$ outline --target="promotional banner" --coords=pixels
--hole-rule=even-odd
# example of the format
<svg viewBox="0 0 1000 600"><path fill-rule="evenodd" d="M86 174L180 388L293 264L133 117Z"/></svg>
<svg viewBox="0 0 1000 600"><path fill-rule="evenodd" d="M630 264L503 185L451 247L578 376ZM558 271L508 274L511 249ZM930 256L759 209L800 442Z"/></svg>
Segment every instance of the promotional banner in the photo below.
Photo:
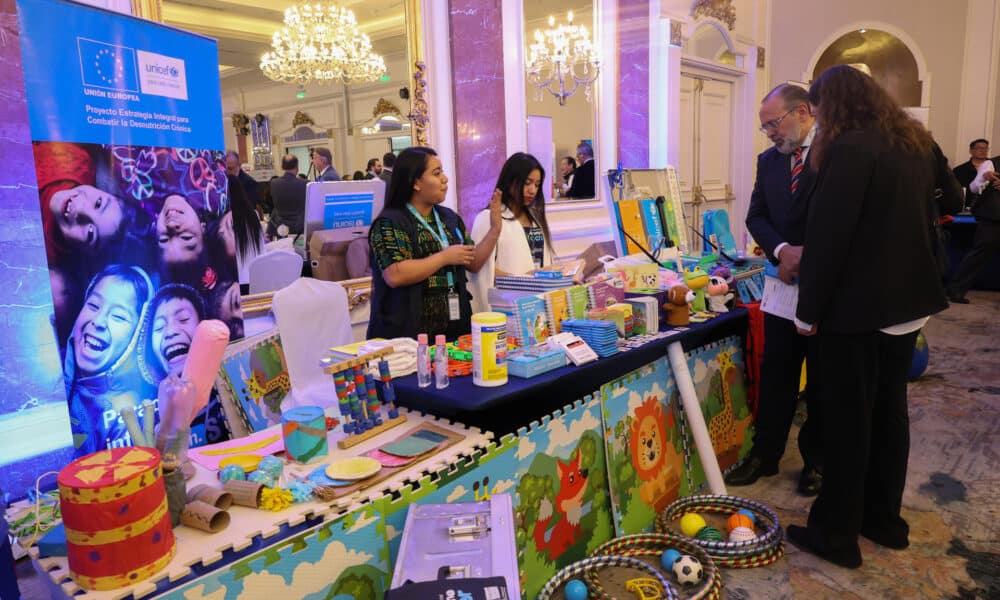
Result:
<svg viewBox="0 0 1000 600"><path fill-rule="evenodd" d="M68 406L75 455L132 443L118 412L128 405L141 414L141 401L156 398L158 383L169 373L182 370L198 321L215 318L227 322L232 338L242 337L243 331L225 165L216 43L212 40L131 17L58 0L18 1L21 51L39 199L53 299L52 331L61 354L60 380ZM222 439L221 413L214 401L192 426L192 445Z"/></svg>

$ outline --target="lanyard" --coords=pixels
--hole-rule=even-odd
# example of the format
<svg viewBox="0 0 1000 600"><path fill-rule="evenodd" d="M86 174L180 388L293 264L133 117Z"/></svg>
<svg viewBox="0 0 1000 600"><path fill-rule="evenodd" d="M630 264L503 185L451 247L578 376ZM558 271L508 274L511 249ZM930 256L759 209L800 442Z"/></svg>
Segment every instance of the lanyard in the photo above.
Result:
<svg viewBox="0 0 1000 600"><path fill-rule="evenodd" d="M407 207L418 223L431 234L433 238L439 242L442 250L447 249L450 245L440 217L432 208L436 218L437 232L432 229L425 219L412 205L408 203Z"/></svg>
<svg viewBox="0 0 1000 600"><path fill-rule="evenodd" d="M412 204L407 203L407 207L416 220L418 224L424 228L440 245L443 250L448 248L450 244L447 237L441 218L432 207L432 211L435 216L437 228L437 232L432 229L423 216L416 210ZM451 269L449 269L446 275L449 289L455 290L454 277Z"/></svg>

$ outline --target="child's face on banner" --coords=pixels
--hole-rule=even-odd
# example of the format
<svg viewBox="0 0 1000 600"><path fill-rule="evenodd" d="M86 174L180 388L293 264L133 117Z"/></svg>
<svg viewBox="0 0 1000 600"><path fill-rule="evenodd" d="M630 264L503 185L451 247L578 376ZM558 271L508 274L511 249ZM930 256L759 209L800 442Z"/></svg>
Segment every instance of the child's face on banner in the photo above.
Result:
<svg viewBox="0 0 1000 600"><path fill-rule="evenodd" d="M165 263L170 264L189 262L195 260L201 255L203 247L204 227L195 209L182 197L178 195L172 195L167 197L156 221L156 228L161 255Z"/></svg>
<svg viewBox="0 0 1000 600"><path fill-rule="evenodd" d="M49 208L58 225L63 237L67 242L92 254L99 252L103 246L117 237L122 224L123 215L119 200L112 195L92 186L80 185L74 188L56 192L50 200Z"/></svg>
<svg viewBox="0 0 1000 600"><path fill-rule="evenodd" d="M166 372L176 374L182 370L199 320L196 309L187 298L175 297L162 302L157 308L153 318L153 326L151 338L152 349Z"/></svg>
<svg viewBox="0 0 1000 600"><path fill-rule="evenodd" d="M73 341L77 368L85 375L92 375L105 371L121 357L134 334L138 321L137 299L135 290L129 282L113 276L104 278L97 282L86 299L73 327Z"/></svg>

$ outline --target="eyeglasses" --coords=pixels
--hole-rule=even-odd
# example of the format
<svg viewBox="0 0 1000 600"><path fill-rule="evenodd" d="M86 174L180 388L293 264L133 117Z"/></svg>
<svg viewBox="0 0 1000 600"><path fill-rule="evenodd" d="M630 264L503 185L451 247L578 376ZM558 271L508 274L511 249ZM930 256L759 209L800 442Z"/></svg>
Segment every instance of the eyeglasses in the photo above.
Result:
<svg viewBox="0 0 1000 600"><path fill-rule="evenodd" d="M759 129L760 132L766 134L772 130L777 130L781 122L790 114L795 111L798 107L796 106L791 109L785 113L780 117L776 119L771 120L763 124Z"/></svg>

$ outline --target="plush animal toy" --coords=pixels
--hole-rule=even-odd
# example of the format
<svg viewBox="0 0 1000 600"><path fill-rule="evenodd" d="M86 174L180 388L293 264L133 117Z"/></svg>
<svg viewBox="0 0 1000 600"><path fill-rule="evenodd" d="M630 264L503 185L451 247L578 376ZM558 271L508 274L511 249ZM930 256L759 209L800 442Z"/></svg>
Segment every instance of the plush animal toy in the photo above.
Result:
<svg viewBox="0 0 1000 600"><path fill-rule="evenodd" d="M687 326L690 322L690 303L695 299L695 295L690 289L683 285L675 285L668 290L668 302L662 306L667 315L666 320L667 325L675 327L680 326Z"/></svg>
<svg viewBox="0 0 1000 600"><path fill-rule="evenodd" d="M730 311L727 305L734 297L734 293L729 292L729 287L725 280L721 277L713 275L710 279L709 285L707 287L707 297L708 307L712 312L721 313Z"/></svg>
<svg viewBox="0 0 1000 600"><path fill-rule="evenodd" d="M701 267L696 267L690 270L686 270L684 274L684 281L687 287L693 292L695 297L692 303L692 310L695 312L701 312L706 310L705 295L705 289L709 282L709 276Z"/></svg>

